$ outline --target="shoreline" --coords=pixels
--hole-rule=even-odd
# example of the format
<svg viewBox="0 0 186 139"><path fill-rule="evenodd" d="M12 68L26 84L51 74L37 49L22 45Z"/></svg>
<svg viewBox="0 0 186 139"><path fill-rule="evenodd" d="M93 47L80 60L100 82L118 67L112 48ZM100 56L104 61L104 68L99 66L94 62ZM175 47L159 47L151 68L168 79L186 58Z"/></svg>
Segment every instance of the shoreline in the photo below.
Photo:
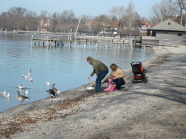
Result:
<svg viewBox="0 0 186 139"><path fill-rule="evenodd" d="M138 114L140 120L145 121L140 113L137 108L141 103L145 106L138 108L141 110L146 112L145 108L154 108L158 112L160 107L155 103L163 103L161 97L159 102L154 98L150 98L158 95L163 95L156 92L159 86L156 82L153 84L151 79L147 84L132 84L130 80L134 77L131 68L125 70L124 69L127 80L125 87L120 91L109 92L107 93L94 94L86 91L85 87L93 85L94 82L92 82L74 89L69 90L61 93L59 98L57 98L50 100L48 98L36 101L35 102L15 107L0 113L0 122L1 124L0 137L10 137L15 138L19 137L28 138L34 137L45 138L78 138L107 137L111 130L113 134L110 135L113 139L118 137L121 138L121 135L116 131L113 133L113 128L120 127L119 123L124 120L125 124L130 125L130 126L121 128L127 129L128 133L122 134L123 138L126 134L130 139L129 133L131 136L131 138L136 138L140 133L135 130L139 129L135 125L135 128L131 127L132 123L137 123L144 128L141 123L140 125L136 119L130 119L137 114ZM146 60L142 62L143 66L147 71L147 76L151 78L151 73L154 78L154 69L158 68L164 65L167 61L167 59L173 55L173 51L179 49L183 49L184 45L177 48L173 47L166 47L158 46L156 52L153 56ZM152 95L145 95L147 90L145 89L151 89ZM153 136L159 137L164 136L163 134L157 135L153 131ZM134 99L128 98L127 100L127 95L133 97L138 99ZM149 138L148 134L144 134L140 136L142 137L146 136ZM152 100L153 104L148 105L150 103L148 99ZM55 137L49 133L53 131ZM131 111L128 106L132 109L134 106L134 111ZM134 135L131 131L137 133L139 134ZM186 137L186 135L182 133L182 137ZM180 124L185 129L185 125ZM142 103L145 99L146 104ZM123 108L125 112L121 113ZM145 97L141 99L141 95ZM150 117L154 116L146 114ZM40 133L36 131L40 129ZM159 78L155 79L159 81ZM26 133L27 137L24 137ZM119 99L120 103L117 102ZM155 88L154 84L157 86ZM186 105L183 103L184 107ZM130 103L128 104L129 99ZM186 115L186 112L183 114ZM159 70L161 71L161 67ZM139 90L141 91L139 94ZM139 102L137 101L139 98ZM110 101L111 103L107 103ZM48 128L51 127L52 129ZM55 132L58 131L59 133Z"/></svg>

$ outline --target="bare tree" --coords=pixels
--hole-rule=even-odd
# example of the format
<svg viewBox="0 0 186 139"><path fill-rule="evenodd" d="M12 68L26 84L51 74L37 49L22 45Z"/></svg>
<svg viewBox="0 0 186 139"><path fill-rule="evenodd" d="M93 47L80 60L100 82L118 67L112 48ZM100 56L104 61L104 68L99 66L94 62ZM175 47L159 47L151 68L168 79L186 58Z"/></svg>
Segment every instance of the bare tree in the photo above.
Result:
<svg viewBox="0 0 186 139"><path fill-rule="evenodd" d="M180 19L180 24L183 25L182 23L183 19L183 10L185 10L186 12L186 0L173 0L175 1L169 0L171 3L178 5L179 9L179 13L181 18Z"/></svg>
<svg viewBox="0 0 186 139"><path fill-rule="evenodd" d="M123 18L126 12L126 8L125 10L124 6L120 6L118 7L112 7L110 11L111 17L113 18L117 18L115 20L119 21L119 32L123 31L122 30L123 22L124 22L124 18Z"/></svg>
<svg viewBox="0 0 186 139"><path fill-rule="evenodd" d="M37 16L36 12L32 11L28 11L26 14L24 20L25 18L25 20L26 28L25 26L26 30L37 30Z"/></svg>
<svg viewBox="0 0 186 139"><path fill-rule="evenodd" d="M61 15L62 22L67 23L72 23L73 19L74 17L75 19L75 15L73 11L71 10L64 10L62 14Z"/></svg>
<svg viewBox="0 0 186 139"><path fill-rule="evenodd" d="M130 2L127 9L126 8L126 12L123 18L124 20L124 26L130 28L131 30L132 26L133 28L136 22L136 20L140 18L138 14L135 12L133 3L131 2Z"/></svg>
<svg viewBox="0 0 186 139"><path fill-rule="evenodd" d="M26 13L26 9L25 8L17 7L11 7L9 10L9 11L13 16L14 23L16 24L18 30L21 29L22 29L26 26L24 25L23 24L23 19Z"/></svg>
<svg viewBox="0 0 186 139"><path fill-rule="evenodd" d="M102 21L98 22L100 21L93 23L91 25L91 31L97 34L99 32L103 31L104 32L105 26L103 22ZM103 34L104 34L105 33L103 33Z"/></svg>
<svg viewBox="0 0 186 139"><path fill-rule="evenodd" d="M114 17L118 20L122 20L123 17L126 11L124 6L120 6L116 7L112 7L110 10L111 17Z"/></svg>
<svg viewBox="0 0 186 139"><path fill-rule="evenodd" d="M159 3L157 3L152 7L151 11L150 20L151 24L155 24L160 23L160 22L165 20L173 16L177 13L177 9L174 4L171 3L167 0L163 0Z"/></svg>
<svg viewBox="0 0 186 139"><path fill-rule="evenodd" d="M81 19L81 23L79 27L79 31L88 33L89 35L91 31L92 32L93 27L92 29L91 24L92 19L93 21L93 17L89 15L90 16L86 15L83 15Z"/></svg>

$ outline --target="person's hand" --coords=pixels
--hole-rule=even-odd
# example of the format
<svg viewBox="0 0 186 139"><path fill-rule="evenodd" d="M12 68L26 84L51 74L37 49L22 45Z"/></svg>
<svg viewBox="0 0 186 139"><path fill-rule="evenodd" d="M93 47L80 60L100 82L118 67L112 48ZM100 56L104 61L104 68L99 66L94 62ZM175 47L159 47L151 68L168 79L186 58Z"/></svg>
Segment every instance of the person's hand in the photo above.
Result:
<svg viewBox="0 0 186 139"><path fill-rule="evenodd" d="M113 76L114 81L116 78L117 80L116 76Z"/></svg>
<svg viewBox="0 0 186 139"><path fill-rule="evenodd" d="M92 78L90 77L92 76L88 76L88 79Z"/></svg>

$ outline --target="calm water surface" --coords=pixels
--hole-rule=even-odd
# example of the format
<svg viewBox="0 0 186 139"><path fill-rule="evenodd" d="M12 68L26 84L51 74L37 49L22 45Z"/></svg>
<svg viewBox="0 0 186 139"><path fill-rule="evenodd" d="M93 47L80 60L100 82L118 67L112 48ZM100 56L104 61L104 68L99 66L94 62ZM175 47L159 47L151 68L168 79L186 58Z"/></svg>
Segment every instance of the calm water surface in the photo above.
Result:
<svg viewBox="0 0 186 139"><path fill-rule="evenodd" d="M0 77L0 90L1 92L5 91L10 94L9 99L5 98L0 95L0 112L4 111L10 108L20 105L20 102L16 98L18 87L19 84L23 84L28 91L28 96L31 99L23 102L24 104L28 103L45 98L49 96L45 90L49 89L49 87L45 85L45 81L57 84L54 86L62 92L81 86L90 82L95 81L96 77L94 75L91 79L87 79L87 78L94 68L86 62L86 57L90 56L94 58L103 61L109 67L112 63L116 63L120 68L125 69L130 68L130 62L135 61L143 61L151 56L155 53L152 49L147 47L146 49L136 48L131 49L131 47L126 45L119 48L116 46L110 46L106 47L105 44L100 45L100 47L95 47L95 44L86 44L88 45L80 44L82 45L73 44L69 48L69 43L65 41L64 46L50 47L32 46L30 41L31 35L7 34L0 34L0 62L1 66ZM34 80L32 84L28 81L22 78L20 74L27 75L28 73L28 69L32 69L32 76ZM23 95L23 91L21 94Z"/></svg>

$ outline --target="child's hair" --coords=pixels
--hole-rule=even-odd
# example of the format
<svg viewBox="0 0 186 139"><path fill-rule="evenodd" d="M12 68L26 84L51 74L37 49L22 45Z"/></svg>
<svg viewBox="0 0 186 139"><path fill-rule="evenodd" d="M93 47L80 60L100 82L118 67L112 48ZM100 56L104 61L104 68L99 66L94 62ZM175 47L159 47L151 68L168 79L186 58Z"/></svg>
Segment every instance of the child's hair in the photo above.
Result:
<svg viewBox="0 0 186 139"><path fill-rule="evenodd" d="M110 65L110 68L113 70L111 71L115 71L117 69L117 65L113 63L113 64Z"/></svg>

